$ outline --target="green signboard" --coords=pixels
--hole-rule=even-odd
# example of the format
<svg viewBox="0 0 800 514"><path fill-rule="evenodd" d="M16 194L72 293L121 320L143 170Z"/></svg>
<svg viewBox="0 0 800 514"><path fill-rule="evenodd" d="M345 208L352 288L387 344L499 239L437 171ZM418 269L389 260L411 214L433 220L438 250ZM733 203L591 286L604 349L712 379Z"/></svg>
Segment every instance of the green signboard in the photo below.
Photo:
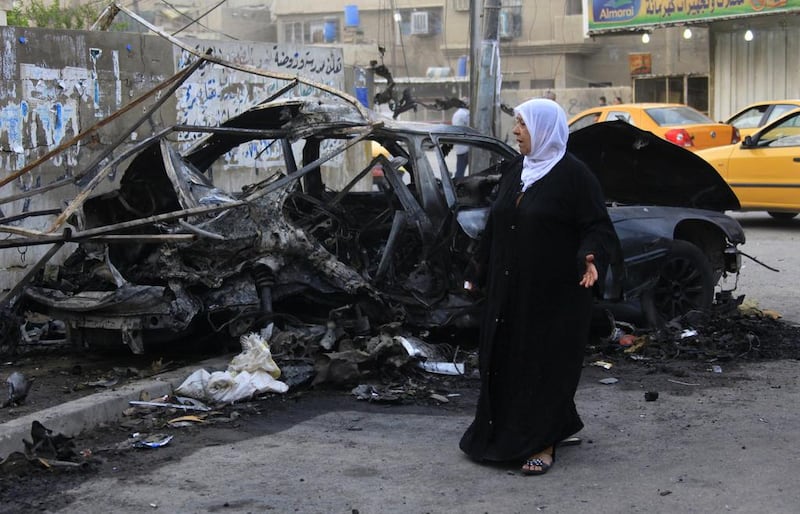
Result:
<svg viewBox="0 0 800 514"><path fill-rule="evenodd" d="M800 11L800 0L584 0L585 4L584 14L588 22L588 34L594 34L612 31L646 30L653 27L708 22L725 19L767 14L773 14L790 11Z"/></svg>

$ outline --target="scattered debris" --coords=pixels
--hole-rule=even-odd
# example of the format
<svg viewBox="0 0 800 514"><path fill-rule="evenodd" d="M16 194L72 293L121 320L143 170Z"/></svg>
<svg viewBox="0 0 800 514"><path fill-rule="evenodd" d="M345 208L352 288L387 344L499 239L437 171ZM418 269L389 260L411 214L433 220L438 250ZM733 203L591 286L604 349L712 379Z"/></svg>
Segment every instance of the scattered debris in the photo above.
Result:
<svg viewBox="0 0 800 514"><path fill-rule="evenodd" d="M659 398L659 393L656 391L646 391L644 395L645 400L649 402L655 401Z"/></svg>
<svg viewBox="0 0 800 514"><path fill-rule="evenodd" d="M61 470L86 470L90 468L92 453L85 450L80 452L76 451L73 439L62 434L55 434L40 422L35 420L31 424L31 440L23 439L24 452L13 452L0 461L0 474L9 475L24 475L32 469Z"/></svg>
<svg viewBox="0 0 800 514"><path fill-rule="evenodd" d="M643 361L651 364L675 359L704 361L722 369L717 363L736 360L759 360L785 358L800 359L800 326L776 318L743 303L738 308L725 312L709 312L693 311L670 321L658 330L643 329L633 331L634 341L629 347L623 347L615 341L607 341L601 346L592 346L587 350L594 356L612 357L622 355L629 359Z"/></svg>
<svg viewBox="0 0 800 514"><path fill-rule="evenodd" d="M149 435L136 433L132 435L133 441L131 444L133 448L159 448L168 445L172 440L174 436L160 433Z"/></svg>
<svg viewBox="0 0 800 514"><path fill-rule="evenodd" d="M432 373L448 375L464 375L465 372L464 363L440 362L423 361L418 364L419 367L428 372Z"/></svg>
<svg viewBox="0 0 800 514"><path fill-rule="evenodd" d="M119 378L114 377L109 379L101 379L96 381L90 382L84 382L83 385L90 387L94 387L111 388L119 383Z"/></svg>
<svg viewBox="0 0 800 514"><path fill-rule="evenodd" d="M17 371L13 371L6 380L8 391L7 398L0 407L5 407L21 403L24 401L28 394L35 378L28 378L23 374Z"/></svg>
<svg viewBox="0 0 800 514"><path fill-rule="evenodd" d="M680 381L673 379L667 379L668 381L669 382L681 385L690 386L698 386L701 384L697 383L691 383Z"/></svg>
<svg viewBox="0 0 800 514"><path fill-rule="evenodd" d="M391 403L399 403L402 398L393 392L386 390L381 390L376 386L368 384L361 384L354 388L351 392L358 400L364 400L372 402Z"/></svg>
<svg viewBox="0 0 800 514"><path fill-rule="evenodd" d="M273 359L268 345L262 335L251 333L241 337L240 341L243 351L232 359L226 371L209 372L203 369L195 371L176 389L176 393L201 400L207 400L223 404L235 402L268 392L286 393L289 385L277 380L281 373Z"/></svg>
<svg viewBox="0 0 800 514"><path fill-rule="evenodd" d="M174 428L193 426L204 423L206 418L202 417L193 415L188 415L170 419L167 423L168 425Z"/></svg>
<svg viewBox="0 0 800 514"><path fill-rule="evenodd" d="M601 367L608 370L612 368L613 364L609 362L605 361L595 361L591 363L591 365Z"/></svg>
<svg viewBox="0 0 800 514"><path fill-rule="evenodd" d="M598 380L600 383L606 385L610 385L614 384L618 382L618 379L613 377L609 377Z"/></svg>
<svg viewBox="0 0 800 514"><path fill-rule="evenodd" d="M33 457L39 457L63 460L68 460L75 456L74 445L71 438L60 434L53 435L52 430L48 429L38 421L34 420L31 426L31 441L23 439L26 455Z"/></svg>
<svg viewBox="0 0 800 514"><path fill-rule="evenodd" d="M417 366L422 369L432 373L448 375L464 375L465 369L464 363L460 363L444 361L444 354L450 349L445 345L431 345L418 338L410 336L397 336L398 341L406 350L410 356L418 359ZM453 352L454 353L453 362L457 352Z"/></svg>
<svg viewBox="0 0 800 514"><path fill-rule="evenodd" d="M143 407L153 407L175 409L186 411L201 411L205 412L213 410L192 398L182 397L174 397L166 396L157 401L140 401L134 400L128 401L129 405Z"/></svg>

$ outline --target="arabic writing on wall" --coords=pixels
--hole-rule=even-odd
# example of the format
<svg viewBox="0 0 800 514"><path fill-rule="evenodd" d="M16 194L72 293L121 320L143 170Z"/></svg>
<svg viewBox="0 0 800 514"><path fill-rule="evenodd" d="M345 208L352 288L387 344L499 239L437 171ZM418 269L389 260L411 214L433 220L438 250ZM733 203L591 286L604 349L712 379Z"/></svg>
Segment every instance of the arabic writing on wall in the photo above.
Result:
<svg viewBox="0 0 800 514"><path fill-rule="evenodd" d="M193 74L177 92L176 118L178 123L190 125L216 125L263 101L285 85L285 81L261 77L220 66L205 66ZM232 42L215 42L212 48L213 55L234 63L244 64L264 70L289 75L295 75L339 89L344 89L344 69L341 49L305 47L295 45L251 44ZM257 158L260 166L277 165L283 163L280 145L271 145L267 142L254 142L231 150L224 158L226 163L249 167L253 166ZM184 50L175 49L175 65L177 70L186 66L192 56ZM313 87L301 84L286 96L308 96L319 92ZM187 146L203 134L181 134ZM205 51L207 42L192 42L197 50Z"/></svg>

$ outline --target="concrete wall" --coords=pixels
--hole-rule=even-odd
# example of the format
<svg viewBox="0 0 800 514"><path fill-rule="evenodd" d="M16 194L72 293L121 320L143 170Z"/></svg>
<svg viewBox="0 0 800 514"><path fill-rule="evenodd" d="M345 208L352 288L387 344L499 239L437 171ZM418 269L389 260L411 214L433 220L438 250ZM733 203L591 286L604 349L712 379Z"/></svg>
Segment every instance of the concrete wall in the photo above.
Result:
<svg viewBox="0 0 800 514"><path fill-rule="evenodd" d="M0 65L0 168L5 178L122 108L187 65L189 55L160 37L130 33L112 33L0 27L3 55ZM149 135L153 128L148 121L131 132L130 128L147 113L155 100L148 100L37 168L0 188L0 217L51 209L63 209L81 190L86 180L25 197L26 192L61 181L69 181L81 173L117 140L125 137L121 150ZM193 74L151 119L155 129L178 122L213 125L258 103L281 86L278 82L208 64ZM345 88L345 70L340 49L303 47L238 41L229 43L190 40L199 51L212 47L216 56L286 74L297 74L339 88ZM50 248L46 245L0 251L0 289L6 289ZM215 175L224 188L237 189L243 183L252 182L244 170L254 171L253 156L241 153L229 156L230 172ZM40 231L49 230L53 216L36 216L9 223L16 227ZM98 186L97 193L116 187L125 168L124 163ZM325 62L326 66L301 69L294 55L303 56L305 62ZM301 87L295 94L306 95L312 91ZM61 254L72 250L66 245Z"/></svg>
<svg viewBox="0 0 800 514"><path fill-rule="evenodd" d="M795 18L793 23L786 23L778 17L765 17L761 25L721 24L714 34L713 106L714 118L724 120L749 104L765 100L800 99L800 29ZM751 27L755 34L752 41L745 41L744 32Z"/></svg>

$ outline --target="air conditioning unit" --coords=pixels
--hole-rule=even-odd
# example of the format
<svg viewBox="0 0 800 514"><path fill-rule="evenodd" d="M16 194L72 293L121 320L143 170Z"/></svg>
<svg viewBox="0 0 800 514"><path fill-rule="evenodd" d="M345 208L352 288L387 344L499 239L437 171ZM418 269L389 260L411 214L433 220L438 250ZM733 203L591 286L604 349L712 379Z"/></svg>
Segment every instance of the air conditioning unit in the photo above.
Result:
<svg viewBox="0 0 800 514"><path fill-rule="evenodd" d="M510 12L501 10L499 14L498 27L498 34L499 38L504 39L510 39L514 37L513 28L513 16Z"/></svg>
<svg viewBox="0 0 800 514"><path fill-rule="evenodd" d="M411 13L411 35L429 35L429 16L427 11L416 11Z"/></svg>

